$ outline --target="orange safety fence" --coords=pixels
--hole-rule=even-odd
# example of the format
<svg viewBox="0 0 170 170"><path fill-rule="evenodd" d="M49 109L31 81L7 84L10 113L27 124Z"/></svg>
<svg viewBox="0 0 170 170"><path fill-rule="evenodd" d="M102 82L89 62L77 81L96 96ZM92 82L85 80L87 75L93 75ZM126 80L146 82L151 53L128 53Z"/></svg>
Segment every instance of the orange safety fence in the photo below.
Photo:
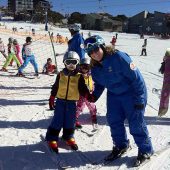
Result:
<svg viewBox="0 0 170 170"><path fill-rule="evenodd" d="M15 31L15 32L9 29L1 28L0 26L0 33L10 34L19 35L17 36L22 36L27 37L25 36L30 36L32 37L34 41L40 40L41 38L41 40L50 42L50 38L48 34L43 34L37 33L33 35L32 32L28 31ZM65 44L69 43L68 42L68 38L60 35L59 37L57 36L53 36L52 39L54 43Z"/></svg>

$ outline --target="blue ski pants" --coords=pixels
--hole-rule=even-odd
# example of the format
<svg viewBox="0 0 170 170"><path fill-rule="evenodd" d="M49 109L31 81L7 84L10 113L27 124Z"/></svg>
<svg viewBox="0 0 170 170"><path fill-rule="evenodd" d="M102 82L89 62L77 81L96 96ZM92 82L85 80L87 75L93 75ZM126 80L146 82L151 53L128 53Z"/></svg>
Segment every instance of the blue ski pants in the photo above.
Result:
<svg viewBox="0 0 170 170"><path fill-rule="evenodd" d="M129 120L128 121L130 133L133 137L138 147L138 152L143 153L152 153L153 151L152 144L149 135L144 117L145 108L140 110L139 109L135 109L134 104L135 106L133 95L132 93L127 93L120 95L115 95L108 91L107 96L107 115L106 115L108 123L110 127L112 139L115 146L122 148L127 147L128 143L128 141L125 126L125 119Z"/></svg>

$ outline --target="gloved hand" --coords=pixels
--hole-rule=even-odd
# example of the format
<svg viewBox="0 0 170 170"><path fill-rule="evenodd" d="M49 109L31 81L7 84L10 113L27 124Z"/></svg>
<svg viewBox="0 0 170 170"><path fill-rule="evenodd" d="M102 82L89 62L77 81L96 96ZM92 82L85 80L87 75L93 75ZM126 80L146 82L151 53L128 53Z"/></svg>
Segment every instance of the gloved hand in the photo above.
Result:
<svg viewBox="0 0 170 170"><path fill-rule="evenodd" d="M85 97L89 102L94 103L98 100L97 99L93 94L88 93L88 95L87 93Z"/></svg>
<svg viewBox="0 0 170 170"><path fill-rule="evenodd" d="M49 101L49 106L50 110L54 110L54 103L55 97L54 96L50 96Z"/></svg>
<svg viewBox="0 0 170 170"><path fill-rule="evenodd" d="M145 105L143 104L135 104L134 107L135 109L140 110L144 109Z"/></svg>

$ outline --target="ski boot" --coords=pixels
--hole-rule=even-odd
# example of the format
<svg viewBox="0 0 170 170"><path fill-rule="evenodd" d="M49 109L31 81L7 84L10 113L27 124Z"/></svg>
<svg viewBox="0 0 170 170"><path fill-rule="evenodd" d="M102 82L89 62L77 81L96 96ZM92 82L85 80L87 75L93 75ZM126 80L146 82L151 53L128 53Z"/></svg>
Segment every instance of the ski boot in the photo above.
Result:
<svg viewBox="0 0 170 170"><path fill-rule="evenodd" d="M37 72L33 75L37 77L39 76L39 73Z"/></svg>
<svg viewBox="0 0 170 170"><path fill-rule="evenodd" d="M143 153L145 154L141 153L138 153L138 155L136 161L134 163L134 167L138 167L139 166L144 162L149 159L150 159L150 157L154 154L152 153Z"/></svg>
<svg viewBox="0 0 170 170"><path fill-rule="evenodd" d="M71 147L71 149L76 151L77 149L78 151L78 145L76 143L74 138L70 138L69 140L66 140L66 144Z"/></svg>
<svg viewBox="0 0 170 170"><path fill-rule="evenodd" d="M112 161L116 159L121 157L123 154L127 152L127 150L131 147L129 145L126 147L121 149L115 146L114 145L112 152L103 160L108 161Z"/></svg>
<svg viewBox="0 0 170 170"><path fill-rule="evenodd" d="M8 71L6 68L2 67L2 69L0 71L8 72L6 71Z"/></svg>
<svg viewBox="0 0 170 170"><path fill-rule="evenodd" d="M50 149L56 153L58 153L58 146L57 141L48 141L48 145Z"/></svg>
<svg viewBox="0 0 170 170"><path fill-rule="evenodd" d="M75 124L76 128L77 129L81 129L82 127L81 123L78 121L76 121L76 126Z"/></svg>
<svg viewBox="0 0 170 170"><path fill-rule="evenodd" d="M22 77L26 76L22 73L19 73L19 72L15 75L17 76Z"/></svg>

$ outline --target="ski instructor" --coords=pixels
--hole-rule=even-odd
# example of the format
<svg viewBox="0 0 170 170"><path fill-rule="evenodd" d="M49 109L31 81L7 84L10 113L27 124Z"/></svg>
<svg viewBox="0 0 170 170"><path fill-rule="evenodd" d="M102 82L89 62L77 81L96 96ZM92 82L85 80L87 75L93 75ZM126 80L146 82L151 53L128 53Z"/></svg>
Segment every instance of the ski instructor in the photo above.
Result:
<svg viewBox="0 0 170 170"><path fill-rule="evenodd" d="M101 95L105 88L107 88L107 113L106 115L108 123L110 127L112 140L113 140L113 149L111 153L105 158L105 161L111 161L116 159L120 157L128 150L129 146L129 140L128 140L124 123L126 118L128 121L130 133L133 137L138 148L138 155L136 160L133 166L138 166L147 159L149 159L153 153L153 149L151 141L144 118L144 114L147 101L147 91L144 80L140 72L131 59L128 54L122 52L117 50L113 50L113 48L105 45L103 38L97 35L89 37L85 41L85 49L88 54L91 58L91 68L92 77L94 81L95 88L93 94L86 96L90 102L96 102Z"/></svg>
<svg viewBox="0 0 170 170"><path fill-rule="evenodd" d="M81 60L85 58L84 42L84 40L82 36L79 32L80 32L80 25L76 23L74 24L73 24L69 26L69 30L71 34L72 38L68 41L68 51L74 51L79 55L80 59Z"/></svg>

